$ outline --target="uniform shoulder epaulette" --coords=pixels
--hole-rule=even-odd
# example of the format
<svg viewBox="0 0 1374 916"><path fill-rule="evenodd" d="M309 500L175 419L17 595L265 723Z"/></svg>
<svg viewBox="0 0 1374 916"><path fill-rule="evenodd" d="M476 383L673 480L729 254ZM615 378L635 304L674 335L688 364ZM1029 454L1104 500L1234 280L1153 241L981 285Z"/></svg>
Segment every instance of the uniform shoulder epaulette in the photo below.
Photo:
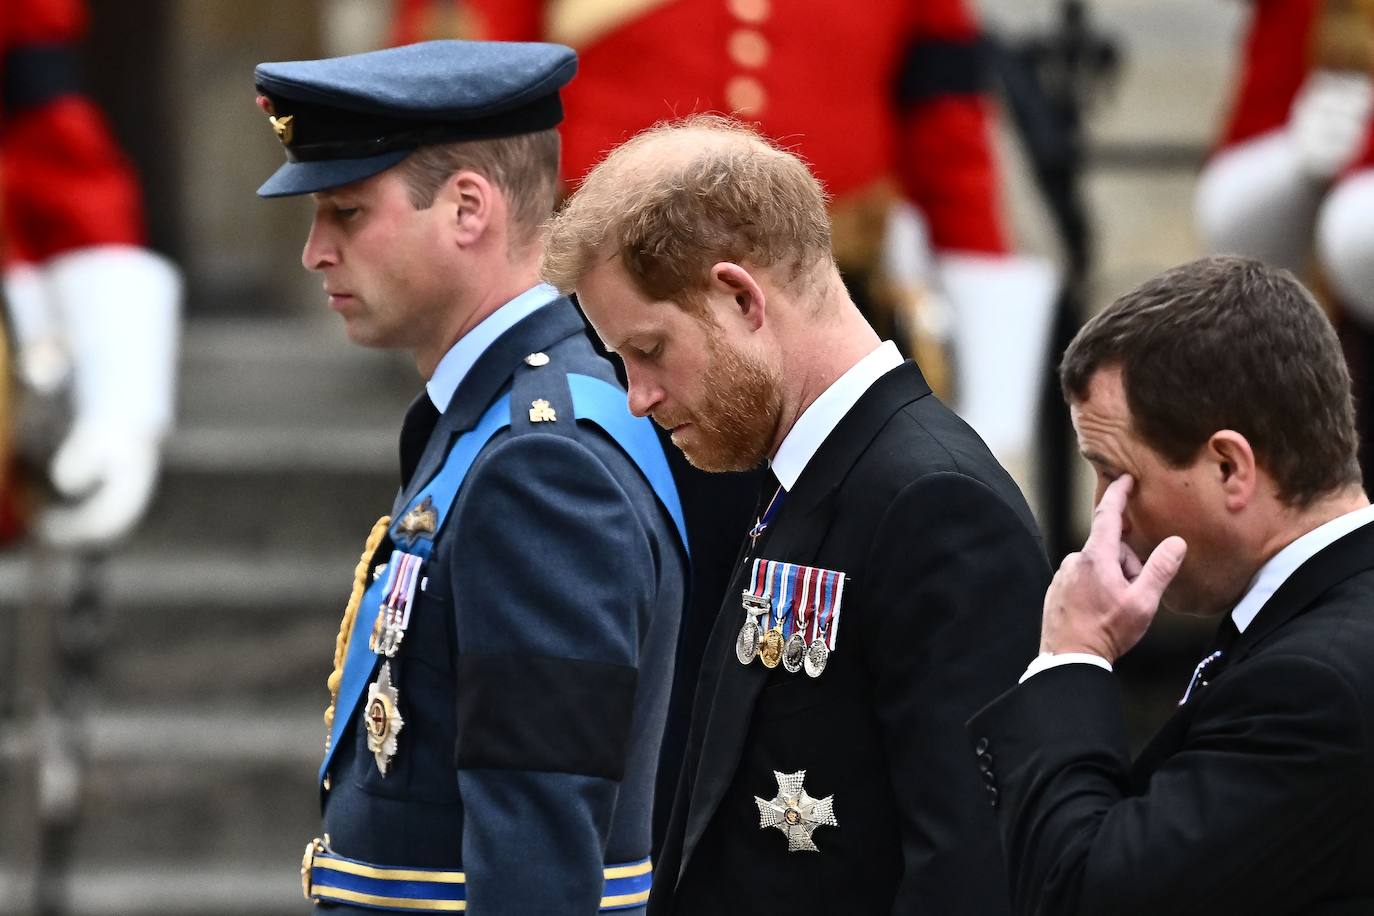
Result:
<svg viewBox="0 0 1374 916"><path fill-rule="evenodd" d="M525 356L513 375L510 394L510 435L534 432L574 435L575 418L571 392L566 379L568 368L557 352L538 351Z"/></svg>
<svg viewBox="0 0 1374 916"><path fill-rule="evenodd" d="M592 355L590 348L566 342L547 351L528 354L514 373L509 396L510 436L534 432L555 433L570 437L578 436L579 420L595 426L610 437L639 470L674 523L682 550L688 550L685 523L672 474L650 421L630 415L625 394L608 362Z"/></svg>

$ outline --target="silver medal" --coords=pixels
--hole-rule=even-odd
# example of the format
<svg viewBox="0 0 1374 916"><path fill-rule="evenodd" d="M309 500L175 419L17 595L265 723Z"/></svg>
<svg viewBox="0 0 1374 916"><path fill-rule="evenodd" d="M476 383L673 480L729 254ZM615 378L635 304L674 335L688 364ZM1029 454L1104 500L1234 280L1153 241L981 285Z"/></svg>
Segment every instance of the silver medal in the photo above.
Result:
<svg viewBox="0 0 1374 916"><path fill-rule="evenodd" d="M792 634L783 649L782 664L789 673L796 674L803 666L805 657L807 653L807 645L804 637L800 631Z"/></svg>
<svg viewBox="0 0 1374 916"><path fill-rule="evenodd" d="M744 665L748 665L758 656L762 643L763 633L758 621L760 616L769 612L770 606L768 597L755 595L744 589L741 596L743 609L746 614L746 620L737 637L736 652L739 662Z"/></svg>
<svg viewBox="0 0 1374 916"><path fill-rule="evenodd" d="M751 616L742 626L737 637L736 646L736 652L739 662L744 665L750 664L757 655L759 650L761 633L758 623Z"/></svg>
<svg viewBox="0 0 1374 916"><path fill-rule="evenodd" d="M819 677L825 669L828 660L829 650L822 638L818 637L811 643L806 652L803 664L807 675L813 678Z"/></svg>

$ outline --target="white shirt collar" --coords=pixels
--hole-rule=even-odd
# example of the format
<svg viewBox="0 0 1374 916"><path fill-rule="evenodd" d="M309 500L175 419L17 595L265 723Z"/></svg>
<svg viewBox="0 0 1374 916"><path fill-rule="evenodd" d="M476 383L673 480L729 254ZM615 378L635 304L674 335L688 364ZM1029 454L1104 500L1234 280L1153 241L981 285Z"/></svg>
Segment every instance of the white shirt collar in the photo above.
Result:
<svg viewBox="0 0 1374 916"><path fill-rule="evenodd" d="M536 310L559 298L559 293L555 287L541 283L510 300L484 319L456 342L442 358L426 385L429 398L442 415L446 410L459 385L487 348L509 329Z"/></svg>
<svg viewBox="0 0 1374 916"><path fill-rule="evenodd" d="M893 341L885 341L844 373L813 401L801 415L785 437L771 463L772 470L785 490L790 491L815 453L840 421L879 378L902 363L902 357Z"/></svg>
<svg viewBox="0 0 1374 916"><path fill-rule="evenodd" d="M1232 620L1242 634L1267 601L1290 576L1306 561L1337 540L1374 520L1374 504L1344 514L1306 533L1283 548L1261 567L1250 587L1231 612Z"/></svg>

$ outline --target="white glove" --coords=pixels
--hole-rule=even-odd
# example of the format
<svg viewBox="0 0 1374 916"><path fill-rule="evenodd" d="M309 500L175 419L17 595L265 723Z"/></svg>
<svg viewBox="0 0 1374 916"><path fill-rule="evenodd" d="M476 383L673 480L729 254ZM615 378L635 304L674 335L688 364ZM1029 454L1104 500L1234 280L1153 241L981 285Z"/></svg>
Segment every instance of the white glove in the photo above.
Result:
<svg viewBox="0 0 1374 916"><path fill-rule="evenodd" d="M921 211L909 202L900 199L893 202L889 210L884 232L881 257L883 272L899 285L915 287L930 286L934 272L934 258L927 221Z"/></svg>
<svg viewBox="0 0 1374 916"><path fill-rule="evenodd" d="M1355 71L1314 70L1306 79L1291 108L1287 132L1301 166L1306 173L1318 179L1329 180L1350 166L1362 151L1368 134L1370 116L1374 109L1374 84L1369 75Z"/></svg>
<svg viewBox="0 0 1374 916"><path fill-rule="evenodd" d="M1316 248L1322 271L1345 311L1367 328L1374 327L1374 169L1363 169L1337 183L1323 203L1317 219Z"/></svg>
<svg viewBox="0 0 1374 916"><path fill-rule="evenodd" d="M1195 198L1196 226L1204 248L1211 252L1240 254L1297 272L1303 271L1310 257L1313 222L1327 184L1306 172L1287 129L1268 132L1221 150L1208 161L1199 176Z"/></svg>
<svg viewBox="0 0 1374 916"><path fill-rule="evenodd" d="M68 548L104 546L126 535L143 515L151 499L159 468L161 443L171 427L182 281L176 268L165 259L143 248L107 245L60 256L47 263L48 284L62 321L73 365L73 427L57 452L50 472L54 485L70 502L47 509L38 521L38 534L53 545Z"/></svg>
<svg viewBox="0 0 1374 916"><path fill-rule="evenodd" d="M1225 148L1211 158L1200 174L1195 202L1198 231L1207 250L1241 254L1296 271L1304 269L1309 257L1314 221L1328 182L1353 163L1364 147L1374 98L1370 77L1360 73L1317 70L1308 77L1291 108L1289 122L1284 127Z"/></svg>
<svg viewBox="0 0 1374 916"><path fill-rule="evenodd" d="M1029 475L1040 396L1049 367L1049 340L1060 281L1054 266L1044 258L1022 255L943 254L936 261L939 285L951 304L956 375L956 411L979 433L995 456L1018 478Z"/></svg>
<svg viewBox="0 0 1374 916"><path fill-rule="evenodd" d="M57 394L68 381L71 370L70 361L48 284L47 272L37 265L30 263L17 263L6 268L4 275L5 303L13 336L12 346L16 356L16 370L22 385L38 394L48 396Z"/></svg>

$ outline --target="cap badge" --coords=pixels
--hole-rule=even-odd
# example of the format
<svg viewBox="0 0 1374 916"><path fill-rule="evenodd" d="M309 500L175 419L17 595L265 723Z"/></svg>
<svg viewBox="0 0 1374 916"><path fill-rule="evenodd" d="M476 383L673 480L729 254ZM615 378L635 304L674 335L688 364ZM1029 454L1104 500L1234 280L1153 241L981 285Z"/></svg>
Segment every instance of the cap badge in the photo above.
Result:
<svg viewBox="0 0 1374 916"><path fill-rule="evenodd" d="M273 102L266 96L260 95L255 99L258 106L268 117L270 125L281 143L285 145L292 141L294 130L293 125L294 115L277 118Z"/></svg>
<svg viewBox="0 0 1374 916"><path fill-rule="evenodd" d="M290 115L279 118L278 117L269 115L269 121L280 142L285 145L290 144L293 138L293 125L294 115Z"/></svg>

